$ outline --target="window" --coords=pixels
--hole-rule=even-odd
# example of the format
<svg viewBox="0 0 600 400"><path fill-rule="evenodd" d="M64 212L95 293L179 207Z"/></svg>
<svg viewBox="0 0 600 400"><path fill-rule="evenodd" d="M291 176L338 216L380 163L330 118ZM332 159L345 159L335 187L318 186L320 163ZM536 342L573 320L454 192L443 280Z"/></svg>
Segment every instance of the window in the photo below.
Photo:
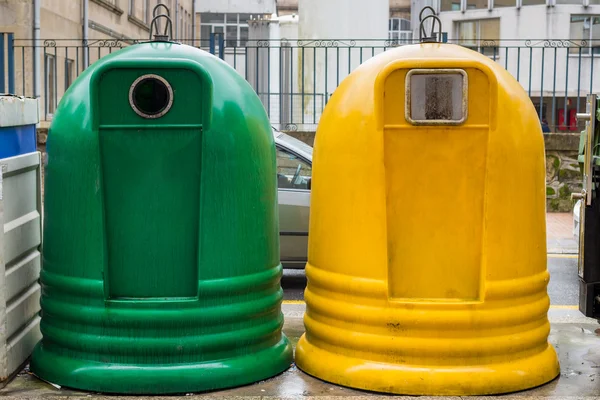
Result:
<svg viewBox="0 0 600 400"><path fill-rule="evenodd" d="M481 19L483 20L478 20L459 22L457 23L458 31L458 36L461 45L472 49L488 56L494 57L498 55L497 48L493 46L485 46L485 42L498 40L500 36L500 19Z"/></svg>
<svg viewBox="0 0 600 400"><path fill-rule="evenodd" d="M183 8L181 5L178 13L179 21L177 28L177 35L179 39L183 39L184 33L183 35L184 29L184 15Z"/></svg>
<svg viewBox="0 0 600 400"><path fill-rule="evenodd" d="M493 0L493 6L494 8L507 7L516 7L516 0Z"/></svg>
<svg viewBox="0 0 600 400"><path fill-rule="evenodd" d="M208 39L210 38L211 30L211 25L201 25L200 28L200 39L201 39L203 43L207 43Z"/></svg>
<svg viewBox="0 0 600 400"><path fill-rule="evenodd" d="M65 90L70 86L73 80L74 74L74 61L69 59L65 59Z"/></svg>
<svg viewBox="0 0 600 400"><path fill-rule="evenodd" d="M460 11L461 9L461 1L459 0L441 0L440 7L441 11Z"/></svg>
<svg viewBox="0 0 600 400"><path fill-rule="evenodd" d="M202 13L200 16L200 36L203 46L208 46L208 42L211 34L223 34L225 41L227 47L238 47L245 46L248 39L248 26L247 22L251 16L250 14L225 13Z"/></svg>
<svg viewBox="0 0 600 400"><path fill-rule="evenodd" d="M238 27L229 25L226 28L226 41L227 39L226 45L229 47L235 47L237 46L238 34Z"/></svg>
<svg viewBox="0 0 600 400"><path fill-rule="evenodd" d="M546 0L522 0L522 6L539 5L546 5Z"/></svg>
<svg viewBox="0 0 600 400"><path fill-rule="evenodd" d="M466 8L467 10L478 9L488 9L488 1L486 0L467 0L466 3Z"/></svg>
<svg viewBox="0 0 600 400"><path fill-rule="evenodd" d="M581 54L590 54L590 49L595 54L600 54L600 16L588 15L571 15L570 24L570 34L571 46L569 50L570 54L578 54L581 50Z"/></svg>
<svg viewBox="0 0 600 400"><path fill-rule="evenodd" d="M186 11L185 10L185 15L184 30L183 37L186 39L191 40L192 37L190 33L190 14Z"/></svg>
<svg viewBox="0 0 600 400"><path fill-rule="evenodd" d="M46 54L45 57L45 85L46 107L46 114L52 114L55 112L57 99L56 98L56 60L54 55Z"/></svg>
<svg viewBox="0 0 600 400"><path fill-rule="evenodd" d="M249 30L247 26L240 26L240 45L241 47L245 47L247 43L249 36Z"/></svg>
<svg viewBox="0 0 600 400"><path fill-rule="evenodd" d="M129 8L128 10L129 16L136 18L148 24L152 21L150 19L151 17L151 11L150 4L149 0L129 0Z"/></svg>
<svg viewBox="0 0 600 400"><path fill-rule="evenodd" d="M225 14L221 13L202 13L201 16L201 24L211 24L215 23L224 24L225 20Z"/></svg>
<svg viewBox="0 0 600 400"><path fill-rule="evenodd" d="M583 5L583 0L555 0L556 4L570 4L579 5Z"/></svg>
<svg viewBox="0 0 600 400"><path fill-rule="evenodd" d="M297 189L310 190L310 184L312 173L312 169L311 165L295 155L280 147L277 147L277 174L278 188L289 189Z"/></svg>
<svg viewBox="0 0 600 400"><path fill-rule="evenodd" d="M247 25L248 21L252 18L252 15L248 14L239 14L239 23L243 25Z"/></svg>
<svg viewBox="0 0 600 400"><path fill-rule="evenodd" d="M395 45L399 44L410 43L412 40L412 33L410 20L405 19L401 18L389 18L389 28L388 37Z"/></svg>
<svg viewBox="0 0 600 400"><path fill-rule="evenodd" d="M142 2L142 19L145 23L149 24L151 22L150 19L150 13L149 0L141 0Z"/></svg>

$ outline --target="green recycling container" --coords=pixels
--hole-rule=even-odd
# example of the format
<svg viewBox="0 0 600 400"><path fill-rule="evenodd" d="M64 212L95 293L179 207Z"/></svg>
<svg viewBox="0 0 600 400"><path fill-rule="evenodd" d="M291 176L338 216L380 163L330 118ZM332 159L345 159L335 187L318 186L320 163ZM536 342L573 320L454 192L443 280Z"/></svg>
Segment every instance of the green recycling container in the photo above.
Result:
<svg viewBox="0 0 600 400"><path fill-rule="evenodd" d="M275 149L271 126L261 102L249 84L225 62L201 50L189 46L167 42L150 42L130 46L94 62L73 84L65 94L52 121L47 144L43 264L41 282L43 289L41 330L44 337L33 353L30 370L44 380L68 387L108 393L151 394L197 392L251 383L280 373L292 365L292 347L281 331L283 323L279 252Z"/></svg>

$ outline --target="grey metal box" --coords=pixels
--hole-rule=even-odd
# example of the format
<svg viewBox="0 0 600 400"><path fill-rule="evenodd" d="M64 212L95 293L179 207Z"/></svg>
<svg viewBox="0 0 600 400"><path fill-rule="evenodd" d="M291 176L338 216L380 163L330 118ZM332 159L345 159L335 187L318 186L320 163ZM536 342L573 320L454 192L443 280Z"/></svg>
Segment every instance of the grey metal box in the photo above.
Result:
<svg viewBox="0 0 600 400"><path fill-rule="evenodd" d="M24 364L41 337L39 325L40 321L40 290L39 279L41 263L42 216L41 185L41 155L38 151L0 160L0 319L0 386L4 385L7 381Z"/></svg>

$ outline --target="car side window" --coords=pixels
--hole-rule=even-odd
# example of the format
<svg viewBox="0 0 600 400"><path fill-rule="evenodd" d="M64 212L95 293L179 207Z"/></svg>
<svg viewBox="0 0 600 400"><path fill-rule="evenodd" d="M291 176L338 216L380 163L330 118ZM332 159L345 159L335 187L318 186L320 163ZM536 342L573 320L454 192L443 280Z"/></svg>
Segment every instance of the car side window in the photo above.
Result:
<svg viewBox="0 0 600 400"><path fill-rule="evenodd" d="M277 147L277 170L278 188L293 189L299 189L310 190L310 184L312 173L312 166L295 155L282 148Z"/></svg>

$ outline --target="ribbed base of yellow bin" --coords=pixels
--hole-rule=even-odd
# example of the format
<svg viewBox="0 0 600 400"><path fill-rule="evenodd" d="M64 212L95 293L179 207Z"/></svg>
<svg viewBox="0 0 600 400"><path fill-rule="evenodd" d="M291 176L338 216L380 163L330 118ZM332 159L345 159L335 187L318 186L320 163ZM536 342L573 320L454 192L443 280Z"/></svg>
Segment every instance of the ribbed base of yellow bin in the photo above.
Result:
<svg viewBox="0 0 600 400"><path fill-rule="evenodd" d="M307 339L305 334L299 340L296 351L296 364L301 370L319 379L344 386L378 392L409 395L484 395L508 393L536 387L546 383L557 377L559 373L559 363L555 350L549 345L544 349L525 358L516 359L505 363L464 366L441 365L435 366L395 364L365 360L331 352L315 346Z"/></svg>

